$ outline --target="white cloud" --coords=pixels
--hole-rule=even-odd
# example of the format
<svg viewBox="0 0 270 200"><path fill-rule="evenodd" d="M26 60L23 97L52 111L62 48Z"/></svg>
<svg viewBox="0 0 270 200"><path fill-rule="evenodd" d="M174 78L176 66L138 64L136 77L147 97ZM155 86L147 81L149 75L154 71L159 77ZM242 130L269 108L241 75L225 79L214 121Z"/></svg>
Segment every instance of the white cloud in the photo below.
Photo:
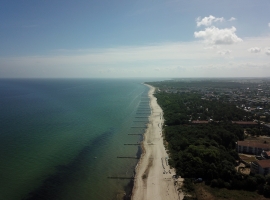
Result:
<svg viewBox="0 0 270 200"><path fill-rule="evenodd" d="M204 49L209 50L214 50L219 48L217 47L219 46L215 45L208 46L210 45L206 46L205 45Z"/></svg>
<svg viewBox="0 0 270 200"><path fill-rule="evenodd" d="M266 55L270 56L270 47L266 47L265 50Z"/></svg>
<svg viewBox="0 0 270 200"><path fill-rule="evenodd" d="M228 21L232 22L230 21L234 21L237 19L233 17L232 17L228 20L224 19L223 17L219 18L211 15L208 16L210 17L205 17L203 18L199 17L196 19L197 27L199 27L203 25L204 26L210 26L215 22L219 22Z"/></svg>
<svg viewBox="0 0 270 200"><path fill-rule="evenodd" d="M262 69L268 69L270 65L270 63L257 63L251 62L247 62L245 63L240 63L235 67L246 69L251 68L255 69L253 68Z"/></svg>
<svg viewBox="0 0 270 200"><path fill-rule="evenodd" d="M202 20L201 17L199 17L196 19L197 23L197 27L199 27L203 25L205 26L209 26L212 25L213 22L219 22L217 21L221 22L225 20L224 19L223 17L219 18L217 18L211 15L208 16L210 17L204 17Z"/></svg>
<svg viewBox="0 0 270 200"><path fill-rule="evenodd" d="M269 28L270 27L270 23L268 23Z"/></svg>
<svg viewBox="0 0 270 200"><path fill-rule="evenodd" d="M227 21L235 21L237 19L233 17L232 17Z"/></svg>
<svg viewBox="0 0 270 200"><path fill-rule="evenodd" d="M217 28L213 26L207 28L203 31L194 32L194 33L195 38L202 38L207 44L212 45L232 44L237 43L242 41L242 39L238 37L235 33L237 28L233 27L229 29L228 28L222 29Z"/></svg>
<svg viewBox="0 0 270 200"><path fill-rule="evenodd" d="M220 55L225 56L229 56L231 54L231 50L223 50L216 52Z"/></svg>
<svg viewBox="0 0 270 200"><path fill-rule="evenodd" d="M182 71L185 71L187 69L185 67L179 66L175 69Z"/></svg>
<svg viewBox="0 0 270 200"><path fill-rule="evenodd" d="M252 53L257 53L261 52L261 49L257 47L251 47L253 48L249 48L248 51Z"/></svg>

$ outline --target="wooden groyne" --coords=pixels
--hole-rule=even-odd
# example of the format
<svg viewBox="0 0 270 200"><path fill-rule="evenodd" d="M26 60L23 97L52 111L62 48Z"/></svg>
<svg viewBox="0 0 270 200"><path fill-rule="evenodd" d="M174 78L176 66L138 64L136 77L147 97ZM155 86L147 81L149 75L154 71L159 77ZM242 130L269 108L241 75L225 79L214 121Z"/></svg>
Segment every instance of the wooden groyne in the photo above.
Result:
<svg viewBox="0 0 270 200"><path fill-rule="evenodd" d="M139 159L138 157L132 156L134 157L130 156L132 157L127 156L123 157L125 156L119 156L116 158L122 158L135 159Z"/></svg>
<svg viewBox="0 0 270 200"><path fill-rule="evenodd" d="M106 177L109 179L128 179L132 180L136 178L134 177Z"/></svg>

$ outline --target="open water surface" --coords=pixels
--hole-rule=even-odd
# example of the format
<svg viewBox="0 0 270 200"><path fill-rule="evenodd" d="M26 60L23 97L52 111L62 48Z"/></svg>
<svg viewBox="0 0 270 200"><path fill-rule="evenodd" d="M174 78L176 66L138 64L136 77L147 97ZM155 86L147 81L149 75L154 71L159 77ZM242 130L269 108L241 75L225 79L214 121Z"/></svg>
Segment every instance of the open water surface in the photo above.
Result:
<svg viewBox="0 0 270 200"><path fill-rule="evenodd" d="M142 135L127 135L131 134L143 134L149 115L148 87L142 84L142 80L80 79L1 79L0 84L0 199L7 200L37 200L41 199L48 200L93 200L97 199L102 200L115 199L122 196L124 192L128 192L127 186L130 180L126 179L108 179L108 177L132 177L138 160L130 158L116 158L120 156L138 156L140 149L139 145L123 145L127 144L135 144L141 141Z"/></svg>

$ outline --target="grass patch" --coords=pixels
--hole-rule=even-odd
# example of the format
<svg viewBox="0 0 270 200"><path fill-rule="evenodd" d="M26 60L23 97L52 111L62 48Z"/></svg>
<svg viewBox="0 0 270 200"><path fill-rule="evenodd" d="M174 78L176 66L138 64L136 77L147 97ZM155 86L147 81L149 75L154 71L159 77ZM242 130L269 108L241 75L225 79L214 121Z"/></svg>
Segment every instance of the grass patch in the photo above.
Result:
<svg viewBox="0 0 270 200"><path fill-rule="evenodd" d="M248 162L252 162L256 161L256 160L255 156L251 156L239 155L239 156L243 161Z"/></svg>
<svg viewBox="0 0 270 200"><path fill-rule="evenodd" d="M201 184L195 184L195 189L196 195L198 200L222 200L226 199L231 200L255 200L253 199L260 200L266 200L268 199L261 195L260 195L255 192L246 191L240 190L229 190L225 188L213 188L209 186L207 186L203 183L199 183Z"/></svg>

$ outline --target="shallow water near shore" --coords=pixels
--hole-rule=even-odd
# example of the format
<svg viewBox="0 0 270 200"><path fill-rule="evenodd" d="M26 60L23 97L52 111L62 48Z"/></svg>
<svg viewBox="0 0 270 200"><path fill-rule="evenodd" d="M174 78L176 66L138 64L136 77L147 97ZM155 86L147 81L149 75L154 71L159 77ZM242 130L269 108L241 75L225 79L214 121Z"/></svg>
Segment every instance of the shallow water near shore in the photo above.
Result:
<svg viewBox="0 0 270 200"><path fill-rule="evenodd" d="M125 192L131 189L126 186L130 183L130 179L111 179L107 177L132 177L140 152L139 143L147 123L150 112L148 94L149 88L142 84L143 80L60 79L26 80L0 80L0 188L0 199L10 200L57 199L61 200L112 199L122 196ZM134 157L132 158L116 158L118 157Z"/></svg>

